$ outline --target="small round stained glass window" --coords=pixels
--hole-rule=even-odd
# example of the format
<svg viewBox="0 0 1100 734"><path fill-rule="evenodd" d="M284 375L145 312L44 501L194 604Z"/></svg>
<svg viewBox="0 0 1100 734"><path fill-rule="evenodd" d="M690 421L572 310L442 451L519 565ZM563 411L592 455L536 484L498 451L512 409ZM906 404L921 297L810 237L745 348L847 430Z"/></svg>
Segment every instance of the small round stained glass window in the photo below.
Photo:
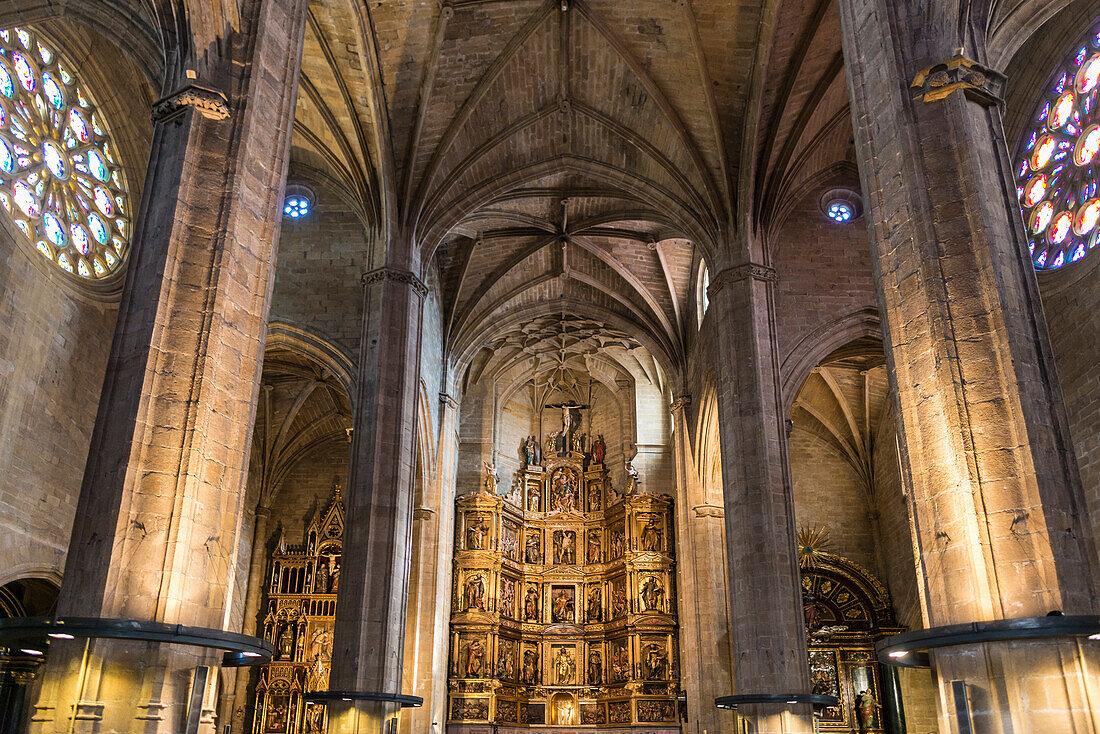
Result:
<svg viewBox="0 0 1100 734"><path fill-rule="evenodd" d="M1037 270L1053 270L1081 259L1096 245L1100 229L1100 192L1097 187L1100 174L1100 114L1097 97L1100 92L1100 25L1096 25L1082 41L1071 48L1056 68L1044 87L1020 142L1014 165L1018 196L1032 259Z"/></svg>
<svg viewBox="0 0 1100 734"><path fill-rule="evenodd" d="M64 270L79 277L92 280L109 276L121 266L129 249L130 205L124 174L115 157L109 127L88 88L75 75L75 67L61 57L49 41L31 28L0 28L0 205L40 254Z"/></svg>
<svg viewBox="0 0 1100 734"><path fill-rule="evenodd" d="M845 201L834 201L827 206L826 215L835 222L840 223L846 223L852 220L855 214L854 209L851 204Z"/></svg>
<svg viewBox="0 0 1100 734"><path fill-rule="evenodd" d="M311 205L309 198L303 195L293 194L287 196L284 203L284 215L289 218L294 219L299 219L305 217L310 213Z"/></svg>

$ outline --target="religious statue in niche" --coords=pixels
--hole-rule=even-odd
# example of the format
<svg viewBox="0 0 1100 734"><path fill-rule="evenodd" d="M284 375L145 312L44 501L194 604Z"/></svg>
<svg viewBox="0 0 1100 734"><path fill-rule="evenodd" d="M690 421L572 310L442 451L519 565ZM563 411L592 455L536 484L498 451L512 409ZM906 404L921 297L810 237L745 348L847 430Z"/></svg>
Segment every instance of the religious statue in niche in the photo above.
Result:
<svg viewBox="0 0 1100 734"><path fill-rule="evenodd" d="M273 732L286 732L287 718L288 708L285 702L286 697L279 697L281 701L270 705L267 712L266 731Z"/></svg>
<svg viewBox="0 0 1100 734"><path fill-rule="evenodd" d="M584 455L587 441L587 433L574 433L572 440L572 453L579 455Z"/></svg>
<svg viewBox="0 0 1100 734"><path fill-rule="evenodd" d="M594 512L601 510L602 508L601 490L599 484L595 483L592 483L589 488L589 497L588 501L589 505L589 511Z"/></svg>
<svg viewBox="0 0 1100 734"><path fill-rule="evenodd" d="M599 584L594 584L589 587L586 608L586 618L588 622L602 622L601 591Z"/></svg>
<svg viewBox="0 0 1100 734"><path fill-rule="evenodd" d="M538 485L533 484L528 486L527 505L527 511L534 512L539 512L541 496Z"/></svg>
<svg viewBox="0 0 1100 734"><path fill-rule="evenodd" d="M501 551L504 558L509 560L516 561L518 552L518 528L511 523L505 522L503 526L501 545Z"/></svg>
<svg viewBox="0 0 1100 734"><path fill-rule="evenodd" d="M803 604L804 622L807 633L813 633L823 625L822 615L828 612L828 608L820 602L817 596L812 594L803 594L802 600Z"/></svg>
<svg viewBox="0 0 1100 734"><path fill-rule="evenodd" d="M312 703L307 705L305 717L305 732L321 732L323 728L324 705Z"/></svg>
<svg viewBox="0 0 1100 734"><path fill-rule="evenodd" d="M646 522L642 530L641 535L642 550L652 552L660 552L662 549L662 540L663 534L658 519L654 516L650 516Z"/></svg>
<svg viewBox="0 0 1100 734"><path fill-rule="evenodd" d="M329 577L329 566L327 561L321 561L318 565L314 580L314 593L328 593Z"/></svg>
<svg viewBox="0 0 1100 734"><path fill-rule="evenodd" d="M514 617L515 593L515 581L505 576L501 576L500 609L501 614L510 617Z"/></svg>
<svg viewBox="0 0 1100 734"><path fill-rule="evenodd" d="M598 465L603 465L606 457L606 446L602 434L597 434L596 438L593 443L591 455L593 464Z"/></svg>
<svg viewBox="0 0 1100 734"><path fill-rule="evenodd" d="M657 643L651 643L646 645L643 651L644 663L644 672L646 680L663 680L667 678L668 670L668 658L663 646Z"/></svg>
<svg viewBox="0 0 1100 734"><path fill-rule="evenodd" d="M630 665L628 648L626 642L616 642L612 644L611 669L611 681L614 683L624 682L630 679Z"/></svg>
<svg viewBox="0 0 1100 734"><path fill-rule="evenodd" d="M640 592L645 611L662 611L665 592L663 586L657 578L651 576L644 581L641 587Z"/></svg>
<svg viewBox="0 0 1100 734"><path fill-rule="evenodd" d="M551 616L552 622L563 623L573 623L575 620L575 589L572 587L559 587L555 589L552 600Z"/></svg>
<svg viewBox="0 0 1100 734"><path fill-rule="evenodd" d="M590 650L588 658L587 669L587 677L589 685L600 685L602 682L602 660L599 650Z"/></svg>
<svg viewBox="0 0 1100 734"><path fill-rule="evenodd" d="M539 677L538 655L537 650L531 649L524 650L523 657L522 682L527 685L538 685L540 676Z"/></svg>
<svg viewBox="0 0 1100 734"><path fill-rule="evenodd" d="M282 660L288 660L292 659L294 651L294 623L286 623L278 639L278 658Z"/></svg>
<svg viewBox="0 0 1100 734"><path fill-rule="evenodd" d="M572 685L575 681L575 662L573 656L568 649L562 646L559 650L554 660L555 682L559 685Z"/></svg>
<svg viewBox="0 0 1100 734"><path fill-rule="evenodd" d="M595 564L600 563L601 547L600 531L593 529L588 531L587 538L587 543L586 562L589 564Z"/></svg>
<svg viewBox="0 0 1100 734"><path fill-rule="evenodd" d="M523 446L523 454L526 468L535 467L541 465L541 450L538 441L534 435L530 435L525 440Z"/></svg>
<svg viewBox="0 0 1100 734"><path fill-rule="evenodd" d="M472 550L484 550L485 549L487 535L490 528L483 515L477 514L469 515L468 525L466 533L467 549Z"/></svg>
<svg viewBox="0 0 1100 734"><path fill-rule="evenodd" d="M465 586L464 597L464 608L468 610L473 609L484 610L484 604L485 586L482 574L478 573L467 577Z"/></svg>
<svg viewBox="0 0 1100 734"><path fill-rule="evenodd" d="M627 613L627 600L624 586L622 580L618 580L612 583L612 618L617 618L623 616Z"/></svg>
<svg viewBox="0 0 1100 734"><path fill-rule="evenodd" d="M612 529L611 533L610 554L612 560L622 557L625 551L625 531L621 526Z"/></svg>
<svg viewBox="0 0 1100 734"><path fill-rule="evenodd" d="M527 589L524 600L524 621L539 621L539 593L536 587L532 586Z"/></svg>
<svg viewBox="0 0 1100 734"><path fill-rule="evenodd" d="M463 673L465 678L477 678L481 677L484 658L484 649L481 641L476 638L467 644L464 649L463 662Z"/></svg>
<svg viewBox="0 0 1100 734"><path fill-rule="evenodd" d="M530 531L527 536L525 548L525 563L536 564L540 564L542 559L541 544L541 540L538 531Z"/></svg>
<svg viewBox="0 0 1100 734"><path fill-rule="evenodd" d="M572 699L567 697L563 697L554 701L555 723L559 725L570 725L575 723L575 706Z"/></svg>
<svg viewBox="0 0 1100 734"><path fill-rule="evenodd" d="M576 532L572 530L559 531L554 531L554 563L560 565L568 565L576 563Z"/></svg>
<svg viewBox="0 0 1100 734"><path fill-rule="evenodd" d="M860 732L870 731L879 727L879 711L881 708L870 689L864 689L858 693L855 699L855 704L858 723Z"/></svg>
<svg viewBox="0 0 1100 734"><path fill-rule="evenodd" d="M553 476L551 484L551 507L553 511L564 512L570 512L576 510L577 498L577 490L575 478L571 472L564 470L558 470Z"/></svg>
<svg viewBox="0 0 1100 734"><path fill-rule="evenodd" d="M516 672L514 655L515 649L515 642L501 638L498 643L498 655L496 677L503 680L511 681L515 681Z"/></svg>
<svg viewBox="0 0 1100 734"><path fill-rule="evenodd" d="M332 633L330 629L326 628L322 628L314 631L310 641L309 660L330 660L332 651Z"/></svg>
<svg viewBox="0 0 1100 734"><path fill-rule="evenodd" d="M487 462L483 462L484 468L484 493L496 496L497 493L498 481L498 474L494 463Z"/></svg>

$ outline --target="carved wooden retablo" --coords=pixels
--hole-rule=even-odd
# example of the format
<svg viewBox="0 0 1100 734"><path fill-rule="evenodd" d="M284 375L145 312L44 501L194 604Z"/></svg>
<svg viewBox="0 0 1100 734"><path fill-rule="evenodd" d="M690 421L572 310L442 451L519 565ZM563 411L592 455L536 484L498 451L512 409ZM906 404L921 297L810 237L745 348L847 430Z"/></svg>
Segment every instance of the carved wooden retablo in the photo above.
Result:
<svg viewBox="0 0 1100 734"><path fill-rule="evenodd" d="M507 498L482 488L457 500L449 669L448 732L481 731L491 721L501 732L529 726L593 727L643 724L646 731L679 731L679 675L671 499L666 495L642 493L634 482L626 497L612 488L606 467L569 434L568 423L561 433L547 437L545 457L527 446L528 466L520 471Z"/></svg>

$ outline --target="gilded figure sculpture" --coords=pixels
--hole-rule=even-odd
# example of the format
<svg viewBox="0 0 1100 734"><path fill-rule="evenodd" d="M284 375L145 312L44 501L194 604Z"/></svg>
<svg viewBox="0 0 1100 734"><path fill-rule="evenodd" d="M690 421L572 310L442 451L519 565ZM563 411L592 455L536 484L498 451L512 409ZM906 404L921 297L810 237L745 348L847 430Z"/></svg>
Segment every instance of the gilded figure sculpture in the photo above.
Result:
<svg viewBox="0 0 1100 734"><path fill-rule="evenodd" d="M575 662L573 656L567 649L563 647L559 651L554 661L554 667L557 685L572 685L575 681Z"/></svg>

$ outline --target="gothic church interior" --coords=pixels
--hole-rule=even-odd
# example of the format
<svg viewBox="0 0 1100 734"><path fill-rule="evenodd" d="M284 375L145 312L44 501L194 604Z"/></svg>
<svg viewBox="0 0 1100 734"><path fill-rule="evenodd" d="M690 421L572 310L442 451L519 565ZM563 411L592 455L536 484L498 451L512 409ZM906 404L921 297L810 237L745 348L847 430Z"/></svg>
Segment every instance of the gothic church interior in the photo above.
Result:
<svg viewBox="0 0 1100 734"><path fill-rule="evenodd" d="M1100 379L1100 157L1100 0L926 0L85 0L63 3L10 0L0 17L0 734L477 734L1100 733Z"/></svg>

